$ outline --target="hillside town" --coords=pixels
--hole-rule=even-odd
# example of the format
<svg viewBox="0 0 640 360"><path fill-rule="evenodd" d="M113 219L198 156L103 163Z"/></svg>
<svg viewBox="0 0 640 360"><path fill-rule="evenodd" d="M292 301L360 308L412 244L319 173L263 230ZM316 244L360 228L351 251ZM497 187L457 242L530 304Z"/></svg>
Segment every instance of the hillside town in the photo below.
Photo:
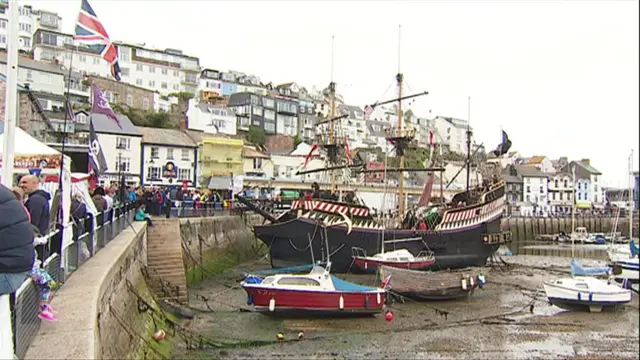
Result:
<svg viewBox="0 0 640 360"><path fill-rule="evenodd" d="M86 172L89 167L89 124L91 120L105 154L108 171L100 175L99 184L117 183L123 174L128 186L181 186L214 190L228 190L235 177L242 176L245 186L261 189L256 196L269 196L267 189L308 187L311 182L326 183L321 173L297 175L314 142L318 124L326 121L330 114L329 89L308 88L294 82L275 84L258 76L237 71L216 69L214 64L202 64L197 56L174 49L153 49L141 44L116 42L121 80L113 79L111 66L92 47L80 45L72 35L61 32L62 18L54 12L25 5L20 7L19 104L19 128L47 145L71 155L73 172ZM587 159L552 159L543 155L528 157L515 151L496 158L490 153L481 160L501 166L507 185L508 212L514 214L544 216L565 214L570 211L572 190L576 188L576 205L582 211L602 211L613 203L624 206L625 190L607 189L602 185L602 173ZM378 106L370 111L336 94L337 113L346 117L340 121L341 135L369 169L383 168L383 154L388 152L385 130L398 124L398 112L394 106ZM442 115L423 117L409 109L403 113L404 123L414 128L417 148L427 148L435 142L441 155L438 164L444 166L443 178L435 183L450 183L452 189L464 188L465 169L456 177L464 163L467 146L467 131L473 133L466 120ZM121 127L103 115L90 113L91 84L99 86L120 120ZM378 172L352 178L353 183L359 186L382 186L384 181ZM4 117L5 76L7 59L4 51L0 56L0 118ZM7 3L0 3L0 47L6 48ZM408 178L407 186L421 189L425 179ZM324 168L323 160L315 155L308 168ZM481 176L476 166L471 177L471 183L481 183ZM421 167L427 166L425 157L418 159ZM68 114L74 115L70 122L64 119ZM398 179L387 179L391 184Z"/></svg>

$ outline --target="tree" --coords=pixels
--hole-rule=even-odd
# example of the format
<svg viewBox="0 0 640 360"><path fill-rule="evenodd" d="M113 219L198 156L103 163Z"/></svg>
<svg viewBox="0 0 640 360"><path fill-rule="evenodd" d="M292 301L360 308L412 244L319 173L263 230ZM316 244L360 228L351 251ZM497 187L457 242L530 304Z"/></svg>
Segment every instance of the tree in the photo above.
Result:
<svg viewBox="0 0 640 360"><path fill-rule="evenodd" d="M294 136L294 148L298 148L297 147L301 142L303 142L303 140L299 135L295 135L297 136Z"/></svg>
<svg viewBox="0 0 640 360"><path fill-rule="evenodd" d="M246 140L251 143L257 145L264 146L266 142L266 136L264 130L261 128L253 126L250 126L248 131L246 135Z"/></svg>

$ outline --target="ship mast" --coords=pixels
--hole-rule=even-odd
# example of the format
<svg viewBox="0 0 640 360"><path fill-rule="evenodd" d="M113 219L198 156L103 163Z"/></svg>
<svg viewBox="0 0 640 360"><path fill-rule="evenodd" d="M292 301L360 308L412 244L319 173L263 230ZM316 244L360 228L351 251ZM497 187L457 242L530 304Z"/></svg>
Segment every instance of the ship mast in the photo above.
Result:
<svg viewBox="0 0 640 360"><path fill-rule="evenodd" d="M403 75L400 70L400 60L401 38L401 25L399 25L398 32L398 73L396 76L398 91L398 103L397 108L398 124L397 128L398 136L402 136L403 119L402 102L402 97ZM398 210L400 219L404 218L405 210L404 181L404 171L399 174ZM399 156L399 168L404 169L405 162L404 151L400 151Z"/></svg>
<svg viewBox="0 0 640 360"><path fill-rule="evenodd" d="M331 80L329 86L330 107L329 112L329 120L330 118L329 127L329 144L333 144L335 149L336 142L335 135L335 128L334 119L336 111L335 110L336 100L335 102L336 94L336 84L333 77L334 75L334 36L332 36L331 61ZM335 193L337 189L336 184L336 177L335 170L331 170L331 194ZM330 153L329 158L333 161L335 160ZM338 154L333 154L335 158Z"/></svg>

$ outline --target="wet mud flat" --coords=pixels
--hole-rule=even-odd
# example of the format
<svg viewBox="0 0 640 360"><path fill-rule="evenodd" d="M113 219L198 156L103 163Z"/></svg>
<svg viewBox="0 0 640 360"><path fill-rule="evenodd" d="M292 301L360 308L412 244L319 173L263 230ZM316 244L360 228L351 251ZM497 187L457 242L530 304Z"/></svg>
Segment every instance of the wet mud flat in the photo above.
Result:
<svg viewBox="0 0 640 360"><path fill-rule="evenodd" d="M477 289L469 299L453 301L432 302L396 301L387 306L395 314L392 321L385 321L383 314L374 317L353 319L281 319L250 312L251 307L246 304L246 294L238 285L244 271L269 267L266 262L242 266L200 284L190 290L190 305L196 316L182 323L184 328L206 340L196 344L187 344L177 336L172 339L175 358L325 359L404 358L439 359L637 359L639 351L639 311L637 294L631 303L618 310L599 313L567 312L548 304L541 284L542 280L568 274L569 263L566 258L511 256L504 259L510 264L509 268L487 268L483 270L488 282L484 289ZM365 275L339 274L341 278L365 285L376 284L375 276ZM601 265L601 261L582 261L584 266ZM285 341L276 341L276 335L279 331L285 335ZM304 333L303 340L297 340L300 332Z"/></svg>

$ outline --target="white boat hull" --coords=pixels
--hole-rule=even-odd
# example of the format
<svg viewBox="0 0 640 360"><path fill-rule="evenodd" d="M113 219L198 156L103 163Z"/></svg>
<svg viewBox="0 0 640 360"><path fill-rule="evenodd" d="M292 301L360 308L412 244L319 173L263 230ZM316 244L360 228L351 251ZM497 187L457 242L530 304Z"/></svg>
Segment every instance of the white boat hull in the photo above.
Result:
<svg viewBox="0 0 640 360"><path fill-rule="evenodd" d="M542 282L547 296L551 304L567 310L587 310L591 312L600 312L604 308L610 308L622 305L631 301L631 291L620 287L614 284L610 284L606 281L588 277L582 277L578 278L566 278Z"/></svg>
<svg viewBox="0 0 640 360"><path fill-rule="evenodd" d="M640 283L640 265L638 256L631 258L628 252L626 254L613 252L609 252L609 258L613 264L619 266L623 272L614 276L618 279L627 279L633 283Z"/></svg>

